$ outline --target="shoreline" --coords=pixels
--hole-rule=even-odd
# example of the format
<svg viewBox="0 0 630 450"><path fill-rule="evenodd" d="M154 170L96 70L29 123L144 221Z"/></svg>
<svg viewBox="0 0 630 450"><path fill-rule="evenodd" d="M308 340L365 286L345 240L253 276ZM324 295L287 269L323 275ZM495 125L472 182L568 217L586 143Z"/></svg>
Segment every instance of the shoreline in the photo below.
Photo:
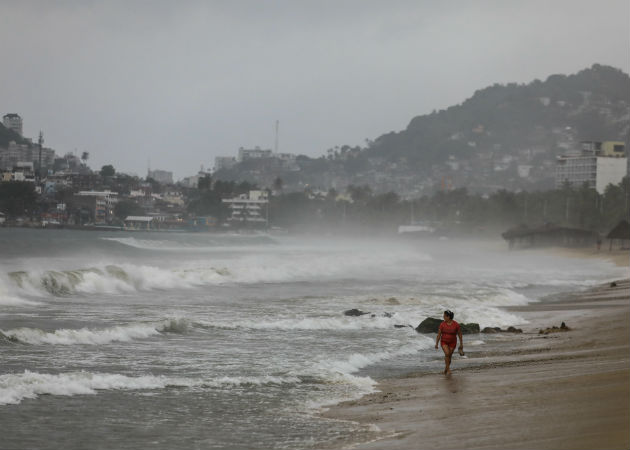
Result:
<svg viewBox="0 0 630 450"><path fill-rule="evenodd" d="M436 372L420 371L378 380L377 391L357 400L340 403L321 413L323 418L354 422L359 429L349 436L320 448L335 449L401 449L420 448L443 449L471 448L498 449L523 448L558 449L599 448L630 448L630 279L622 279L613 287L607 283L583 291L571 292L543 301L505 309L516 311L527 320L522 334L506 335L504 344L489 350L465 345L466 359L454 354L451 377ZM584 249L551 249L566 256L607 259L619 266L628 267L628 251L610 252ZM539 330L560 325L564 320L571 331L539 334Z"/></svg>

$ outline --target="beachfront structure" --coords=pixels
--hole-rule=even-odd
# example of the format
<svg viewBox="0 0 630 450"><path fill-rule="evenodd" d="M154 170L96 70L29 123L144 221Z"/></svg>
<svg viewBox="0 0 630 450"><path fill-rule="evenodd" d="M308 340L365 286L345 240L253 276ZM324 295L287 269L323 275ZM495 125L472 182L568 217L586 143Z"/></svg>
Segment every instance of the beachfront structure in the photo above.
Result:
<svg viewBox="0 0 630 450"><path fill-rule="evenodd" d="M148 231L157 228L157 224L158 220L154 217L150 216L128 216L123 221L124 225L124 229L129 230L143 230Z"/></svg>
<svg viewBox="0 0 630 450"><path fill-rule="evenodd" d="M21 136L23 135L23 123L22 119L18 114L14 113L8 113L3 116L3 125L7 128L12 130Z"/></svg>
<svg viewBox="0 0 630 450"><path fill-rule="evenodd" d="M556 187L560 188L567 182L573 186L579 187L585 183L590 187L596 189L598 193L603 194L608 184L618 184L627 174L627 157L625 151L625 146L623 142L613 141L596 142L592 141L581 142L581 150L558 157L556 167Z"/></svg>
<svg viewBox="0 0 630 450"><path fill-rule="evenodd" d="M91 218L95 224L102 224L110 222L114 215L113 209L118 200L117 198L118 194L107 190L105 191L80 191L74 195L74 201L75 205L86 209L90 212Z"/></svg>
<svg viewBox="0 0 630 450"><path fill-rule="evenodd" d="M235 225L268 225L268 195L267 191L257 190L252 190L246 194L242 194L236 197L228 199L221 200L228 205L231 211L231 215L228 220Z"/></svg>

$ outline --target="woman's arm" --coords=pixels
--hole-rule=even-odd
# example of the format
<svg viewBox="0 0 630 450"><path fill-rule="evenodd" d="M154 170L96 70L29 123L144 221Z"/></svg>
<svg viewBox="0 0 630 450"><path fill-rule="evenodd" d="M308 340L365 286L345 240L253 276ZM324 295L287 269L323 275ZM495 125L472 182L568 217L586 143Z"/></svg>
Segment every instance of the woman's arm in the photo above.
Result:
<svg viewBox="0 0 630 450"><path fill-rule="evenodd" d="M437 350L438 346L441 336L442 332L441 327L438 332L438 334L436 340L435 348L436 348Z"/></svg>
<svg viewBox="0 0 630 450"><path fill-rule="evenodd" d="M460 342L460 349L463 348L463 337L461 329L461 328L462 327L458 328L458 334Z"/></svg>

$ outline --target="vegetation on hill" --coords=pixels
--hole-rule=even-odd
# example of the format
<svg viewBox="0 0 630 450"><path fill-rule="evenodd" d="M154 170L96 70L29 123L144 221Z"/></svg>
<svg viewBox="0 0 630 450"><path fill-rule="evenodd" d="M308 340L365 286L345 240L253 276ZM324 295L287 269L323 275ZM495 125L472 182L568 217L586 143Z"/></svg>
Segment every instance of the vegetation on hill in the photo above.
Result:
<svg viewBox="0 0 630 450"><path fill-rule="evenodd" d="M578 140L625 140L629 131L630 77L620 70L597 64L574 75L551 75L545 81L535 80L528 84L498 84L476 91L473 96L462 103L437 112L413 118L405 130L386 134L376 139L367 150L367 155L384 157L390 160L405 158L408 163L421 168L429 164L442 162L450 156L461 158L470 158L485 150L499 151L508 154L527 147L538 146L555 151L557 138L552 129L570 127L576 130Z"/></svg>
<svg viewBox="0 0 630 450"><path fill-rule="evenodd" d="M0 148L7 148L10 142L14 141L19 144L28 144L28 141L14 131L5 127L1 122L0 125Z"/></svg>
<svg viewBox="0 0 630 450"><path fill-rule="evenodd" d="M551 75L545 81L535 80L527 84L496 84L477 91L461 104L413 118L404 130L388 133L366 142L365 146L335 146L317 159L301 155L295 160L299 170L281 167L270 159L246 161L216 173L215 178L237 181L248 181L270 187L277 177L281 177L287 190L300 190L307 186L328 189L369 183L376 192L395 191L405 196L414 196L443 189L445 183L454 187L466 187L472 192L490 193L501 188L509 190L544 190L554 187L554 168L556 156L578 146L580 140L611 140L626 141L630 135L630 77L619 69L596 64L573 75ZM527 176L518 172L518 165L530 167Z"/></svg>

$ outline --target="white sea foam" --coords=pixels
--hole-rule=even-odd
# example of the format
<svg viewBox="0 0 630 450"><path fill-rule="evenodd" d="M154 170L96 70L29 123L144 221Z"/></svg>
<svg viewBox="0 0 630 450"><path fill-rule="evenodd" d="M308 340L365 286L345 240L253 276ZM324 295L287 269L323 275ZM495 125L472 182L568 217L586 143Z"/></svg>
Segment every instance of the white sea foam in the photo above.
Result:
<svg viewBox="0 0 630 450"><path fill-rule="evenodd" d="M35 345L43 344L60 345L101 345L113 342L127 342L137 339L145 339L163 332L185 332L191 324L185 318L172 318L157 322L142 324L134 324L98 329L83 328L79 329L59 329L52 332L47 332L43 330L30 328L19 328L0 332L9 339Z"/></svg>
<svg viewBox="0 0 630 450"><path fill-rule="evenodd" d="M256 320L249 320L217 321L199 320L198 324L202 326L229 329L235 329L239 328L261 330L350 330L373 329L388 329L399 323L398 316L395 314L391 317L365 315L360 317L302 317L275 319L273 318L256 318Z"/></svg>
<svg viewBox="0 0 630 450"><path fill-rule="evenodd" d="M14 293L15 289L12 285L12 283L3 276L0 276L0 306L30 306L37 305L40 303L33 301L27 300L20 297Z"/></svg>
<svg viewBox="0 0 630 450"><path fill-rule="evenodd" d="M32 399L44 394L65 396L95 394L99 390L127 390L160 389L170 386L192 386L199 383L189 379L181 378L170 378L162 376L149 376L131 377L120 374L109 374L82 372L76 372L60 374L44 374L35 372L25 371L25 373L0 375L0 405L13 404L18 404L24 399Z"/></svg>
<svg viewBox="0 0 630 450"><path fill-rule="evenodd" d="M433 343L431 338L424 336L418 336L418 339L411 343L403 345L392 350L385 351L368 354L355 353L351 355L346 359L329 361L328 360L319 362L317 366L325 371L333 373L339 373L345 375L352 374L363 368L381 361L403 356L415 354L422 350L430 348Z"/></svg>
<svg viewBox="0 0 630 450"><path fill-rule="evenodd" d="M163 389L169 387L185 387L214 388L250 385L275 385L300 383L300 378L290 376L284 377L270 376L248 377L232 377L226 376L207 379L198 379L147 375L134 377L118 374L79 372L74 372L58 374L49 374L27 371L22 373L0 375L0 405L18 404L24 399L34 399L41 395L71 396L76 395L94 395L100 390L146 390Z"/></svg>
<svg viewBox="0 0 630 450"><path fill-rule="evenodd" d="M377 381L368 376L360 376L355 374L359 370L382 361L403 356L416 354L420 351L433 345L433 339L421 336L413 343L407 344L390 351L385 351L368 354L356 353L349 355L346 359L332 360L323 360L317 363L310 370L327 383L336 385L335 394L329 397L307 402L307 408L316 410L343 401L359 398L376 390ZM339 388L346 385L346 389Z"/></svg>
<svg viewBox="0 0 630 450"><path fill-rule="evenodd" d="M195 270L171 270L145 265L122 264L120 265L106 265L93 267L86 269L62 271L43 271L15 272L10 274L16 287L23 290L29 294L38 294L47 293L55 295L70 295L79 293L88 294L100 293L115 294L151 290L186 289L208 284L218 284L225 281L225 270L208 267Z"/></svg>
<svg viewBox="0 0 630 450"><path fill-rule="evenodd" d="M203 387L216 387L254 385L256 386L269 385L297 384L301 382L301 378L294 376L287 376L283 377L267 375L262 376L249 376L251 377L240 376L232 377L226 376L204 381L202 384Z"/></svg>
<svg viewBox="0 0 630 450"><path fill-rule="evenodd" d="M29 293L34 291L58 296L99 293L112 294L151 290L189 289L194 287L227 284L279 283L329 280L351 278L362 279L367 272L372 277L396 277L414 274L418 266L432 259L428 254L409 252L346 251L342 249L326 248L311 248L306 252L274 248L275 252L265 251L245 252L237 258L213 259L216 264L208 265L208 258L198 261L182 261L178 267L169 268L146 264L119 263L115 264L98 263L71 270L34 270L9 273L12 284ZM153 240L150 245L158 245Z"/></svg>
<svg viewBox="0 0 630 450"><path fill-rule="evenodd" d="M0 305L5 306L33 306L41 304L34 301L23 299L17 296L0 293Z"/></svg>

